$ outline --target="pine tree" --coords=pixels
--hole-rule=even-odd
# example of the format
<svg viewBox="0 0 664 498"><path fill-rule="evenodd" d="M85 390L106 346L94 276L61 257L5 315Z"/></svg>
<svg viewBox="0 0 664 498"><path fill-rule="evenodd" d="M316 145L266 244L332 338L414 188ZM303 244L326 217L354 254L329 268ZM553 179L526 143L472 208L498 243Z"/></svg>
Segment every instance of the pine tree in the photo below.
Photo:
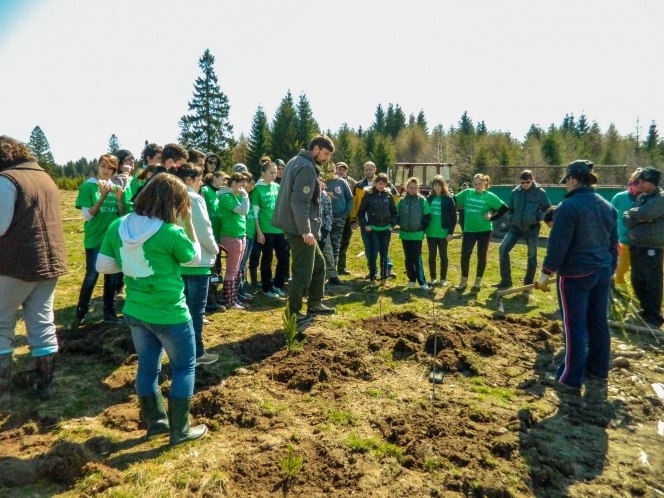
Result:
<svg viewBox="0 0 664 498"><path fill-rule="evenodd" d="M280 158L286 162L298 153L300 148L297 137L297 116L290 89L280 104L276 112L272 127L272 159Z"/></svg>
<svg viewBox="0 0 664 498"><path fill-rule="evenodd" d="M608 165L615 165L620 163L620 136L614 124L611 123L605 135L605 148L604 157L602 163Z"/></svg>
<svg viewBox="0 0 664 498"><path fill-rule="evenodd" d="M332 157L335 162L346 162L349 166L352 161L353 150L352 139L353 131L348 127L347 123L343 123L340 128L334 139L335 149Z"/></svg>
<svg viewBox="0 0 664 498"><path fill-rule="evenodd" d="M375 112L375 120L371 127L371 128L379 133L384 134L386 133L386 116L381 104L378 104L377 108ZM361 127L358 133L361 137Z"/></svg>
<svg viewBox="0 0 664 498"><path fill-rule="evenodd" d="M479 122L476 128L476 135L479 137L486 135L488 132L487 128L484 121L480 121L482 122Z"/></svg>
<svg viewBox="0 0 664 498"><path fill-rule="evenodd" d="M400 131L406 128L406 117L403 111L398 104L395 106L389 103L385 121L385 131L392 139L396 139Z"/></svg>
<svg viewBox="0 0 664 498"><path fill-rule="evenodd" d="M260 159L263 155L268 154L271 148L271 135L267 117L262 107L259 106L253 119L250 135L248 141L248 147L246 161L245 163L255 178L259 177L261 172L259 163Z"/></svg>
<svg viewBox="0 0 664 498"><path fill-rule="evenodd" d="M541 140L542 137L545 133L543 129L537 125L535 124L531 124L531 126L528 131L525 137L524 141L528 141L533 135L537 140Z"/></svg>
<svg viewBox="0 0 664 498"><path fill-rule="evenodd" d="M574 115L572 114L566 114L560 127L560 130L565 134L570 133L574 133L576 129L575 121L574 119Z"/></svg>
<svg viewBox="0 0 664 498"><path fill-rule="evenodd" d="M582 114L579 118L578 122L576 123L575 130L575 136L582 137L586 135L589 131L589 125L585 114Z"/></svg>
<svg viewBox="0 0 664 498"><path fill-rule="evenodd" d="M473 135L475 131L472 120L468 115L467 111L465 111L461 117L459 122L458 131L461 135L468 136L468 137Z"/></svg>
<svg viewBox="0 0 664 498"><path fill-rule="evenodd" d="M31 132L28 145L37 160L38 164L50 174L52 174L55 164L53 156L51 152L49 143L43 131L40 126L36 126Z"/></svg>
<svg viewBox="0 0 664 498"><path fill-rule="evenodd" d="M193 98L188 104L188 110L192 113L182 117L179 123L181 131L179 139L180 144L187 148L196 148L211 153L216 153L224 164L229 165L232 161L232 151L235 144L233 137L233 128L228 119L230 107L227 96L220 89L217 76L214 70L215 59L207 48L198 63L203 75L198 77L194 84Z"/></svg>
<svg viewBox="0 0 664 498"><path fill-rule="evenodd" d="M375 138L375 144L372 152L370 155L371 160L375 163L378 172L387 172L394 164L394 160L395 154L392 145L387 137L378 134Z"/></svg>
<svg viewBox="0 0 664 498"><path fill-rule="evenodd" d="M414 113L409 114L408 123L407 127L410 128L414 127L416 125L416 121Z"/></svg>
<svg viewBox="0 0 664 498"><path fill-rule="evenodd" d="M296 109L297 117L297 133L298 149L307 148L309 143L314 136L320 134L320 129L318 124L314 118L309 101L304 93L301 93Z"/></svg>
<svg viewBox="0 0 664 498"><path fill-rule="evenodd" d="M562 159L561 148L557 138L557 131L553 123L550 127L542 144L542 154L549 165L558 165L562 164Z"/></svg>
<svg viewBox="0 0 664 498"><path fill-rule="evenodd" d="M656 162L659 155L659 133L657 129L656 123L653 119L649 128L647 136L644 142L644 150L646 155L652 163Z"/></svg>
<svg viewBox="0 0 664 498"><path fill-rule="evenodd" d="M426 119L423 110L420 110L417 116L416 121L416 125L422 129L427 136L429 134L427 121Z"/></svg>
<svg viewBox="0 0 664 498"><path fill-rule="evenodd" d="M115 134L112 134L109 140L108 147L108 154L115 154L121 149L121 145L119 141L119 140Z"/></svg>

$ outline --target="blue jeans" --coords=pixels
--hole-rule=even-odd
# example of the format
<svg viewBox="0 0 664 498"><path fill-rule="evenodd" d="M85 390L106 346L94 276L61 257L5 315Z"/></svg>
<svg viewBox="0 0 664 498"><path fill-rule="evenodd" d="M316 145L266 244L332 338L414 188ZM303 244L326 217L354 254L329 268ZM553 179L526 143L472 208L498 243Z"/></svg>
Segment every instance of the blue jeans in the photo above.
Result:
<svg viewBox="0 0 664 498"><path fill-rule="evenodd" d="M80 291L76 314L77 318L84 318L88 311L93 291L98 279L99 274L96 270L96 263L100 249L99 248L85 249L86 257L86 271ZM104 274L103 302L105 310L110 310L114 305L114 299L118 284L120 273L115 274Z"/></svg>
<svg viewBox="0 0 664 498"><path fill-rule="evenodd" d="M191 321L173 325L159 325L147 323L125 314L125 321L131 330L134 344L138 355L138 366L136 380L136 391L138 396L149 396L159 391L158 376L161 369L161 361L163 350L167 353L172 373L172 380L169 397L174 398L188 398L192 396L193 392L195 374L194 335Z"/></svg>
<svg viewBox="0 0 664 498"><path fill-rule="evenodd" d="M240 263L240 275L244 281L246 279L246 268L250 255L252 252L256 239L247 237L246 240L246 244L244 253Z"/></svg>
<svg viewBox="0 0 664 498"><path fill-rule="evenodd" d="M195 340L196 354L196 359L205 353L202 337L203 316L204 316L209 284L210 275L182 275L182 279L184 283L184 293L187 305L192 319Z"/></svg>
<svg viewBox="0 0 664 498"><path fill-rule="evenodd" d="M524 279L524 285L528 285L533 283L537 265L537 246L540 229L539 225L524 231L512 226L503 239L499 249L501 283L512 285L511 265L510 258L510 252L519 240L523 237L527 246L527 267Z"/></svg>
<svg viewBox="0 0 664 498"><path fill-rule="evenodd" d="M371 280L375 280L377 275L377 258L380 254L380 279L384 281L388 277L390 270L388 266L388 252L391 234L390 230L381 230L383 231L372 230L368 232L362 228L363 232L367 233L368 246L366 251L369 264L369 275Z"/></svg>
<svg viewBox="0 0 664 498"><path fill-rule="evenodd" d="M367 265L370 270L371 266L369 256L369 233L364 228L360 226L359 228L361 235L362 240L365 250L365 256L367 260ZM387 261L387 272L388 274L392 272L393 264L390 258L388 253L386 257Z"/></svg>
<svg viewBox="0 0 664 498"><path fill-rule="evenodd" d="M556 377L559 381L574 387L581 387L586 372L600 378L607 378L609 369L611 336L607 321L607 314L612 271L609 266L584 276L558 276L557 292L562 315L565 338L565 355L563 363L559 366Z"/></svg>

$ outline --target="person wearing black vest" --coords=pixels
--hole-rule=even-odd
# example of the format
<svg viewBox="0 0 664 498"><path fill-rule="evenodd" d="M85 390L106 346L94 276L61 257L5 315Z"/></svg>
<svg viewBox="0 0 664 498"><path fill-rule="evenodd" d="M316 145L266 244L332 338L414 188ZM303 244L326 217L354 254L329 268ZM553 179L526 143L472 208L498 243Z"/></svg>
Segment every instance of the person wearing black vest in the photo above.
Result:
<svg viewBox="0 0 664 498"><path fill-rule="evenodd" d="M41 168L27 146L7 136L0 136L0 406L10 404L9 387L12 375L15 330L17 309L22 305L28 343L35 362L36 380L34 391L42 401L53 397L54 372L55 366L54 357L58 349L53 310L53 299L58 277L69 274L63 232L59 190L48 174Z"/></svg>

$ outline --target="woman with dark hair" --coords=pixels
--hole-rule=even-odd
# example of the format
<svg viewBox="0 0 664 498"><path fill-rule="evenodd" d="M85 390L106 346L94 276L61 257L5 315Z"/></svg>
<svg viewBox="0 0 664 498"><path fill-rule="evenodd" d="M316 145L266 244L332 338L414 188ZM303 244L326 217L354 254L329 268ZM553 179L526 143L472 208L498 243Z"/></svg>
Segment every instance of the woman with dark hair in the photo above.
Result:
<svg viewBox="0 0 664 498"><path fill-rule="evenodd" d="M431 218L425 232L429 254L428 259L430 274L431 285L446 285L448 266L448 244L452 239L457 220L457 213L453 197L450 193L444 177L437 175L432 180L432 188L427 200L431 210ZM437 280L437 254L440 254L440 280Z"/></svg>
<svg viewBox="0 0 664 498"><path fill-rule="evenodd" d="M148 426L147 439L154 439L170 434L170 446L202 438L208 432L205 425L190 427L189 416L195 373L195 350L193 325L184 294L184 285L180 272L183 264L195 265L200 261L201 250L193 224L190 196L185 184L173 175L164 174L154 177L137 199L134 212L112 223L104 238L97 262L97 271L107 274L122 271L126 274L127 297L123 311L126 323L130 327L138 358L136 387L141 413ZM167 415L158 381L164 349L167 354L172 373ZM181 226L175 225L179 218Z"/></svg>
<svg viewBox="0 0 664 498"><path fill-rule="evenodd" d="M214 237L204 198L199 194L202 183L203 169L190 163L184 163L173 173L185 183L191 203L192 218L197 237L201 246L201 258L199 262L183 264L181 271L187 305L192 318L196 342L196 365L208 365L218 361L218 355L206 352L202 337L202 330L211 272L220 248Z"/></svg>
<svg viewBox="0 0 664 498"><path fill-rule="evenodd" d="M217 155L213 153L206 155L204 166L204 172L207 176L208 173L213 173L220 170L221 166L219 159Z"/></svg>
<svg viewBox="0 0 664 498"><path fill-rule="evenodd" d="M557 273L557 289L565 337L565 356L555 375L556 385L569 387L576 392L580 389L586 375L604 380L608 377L610 352L610 333L607 321L607 314L612 276L617 266L618 250L617 210L596 193L592 185L597 184L597 177L592 171L593 163L583 160L576 160L569 165L560 183L565 185L567 192L565 199L554 211L554 221L548 240L546 254L536 288L544 291L548 290L548 278Z"/></svg>
<svg viewBox="0 0 664 498"><path fill-rule="evenodd" d="M84 245L86 256L86 273L80 290L75 319L72 325L73 329L77 328L85 317L88 311L93 291L98 279L99 275L95 268L97 259L104 235L111 224L120 216L125 214L124 190L111 181L118 169L118 162L115 156L107 154L100 156L98 167L98 178L91 178L81 185L76 202L75 207L81 210L85 220L84 227ZM112 323L121 323L122 319L116 315L114 304L115 293L118 285L118 274L106 274L104 278L103 301L103 315L104 321Z"/></svg>

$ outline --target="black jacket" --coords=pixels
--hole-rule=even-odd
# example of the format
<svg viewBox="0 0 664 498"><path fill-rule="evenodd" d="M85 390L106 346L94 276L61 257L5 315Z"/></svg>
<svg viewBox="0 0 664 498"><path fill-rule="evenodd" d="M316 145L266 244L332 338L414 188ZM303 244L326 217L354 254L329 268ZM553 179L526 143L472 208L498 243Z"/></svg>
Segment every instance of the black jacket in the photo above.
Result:
<svg viewBox="0 0 664 498"><path fill-rule="evenodd" d="M441 223L442 229L448 229L448 235L452 235L455 229L457 222L457 213L455 201L452 195L441 195ZM436 196L427 196L427 202L431 205L435 197Z"/></svg>
<svg viewBox="0 0 664 498"><path fill-rule="evenodd" d="M366 189L358 211L358 221L362 229L368 225L383 227L389 225L393 227L397 224L398 215L394 198L387 188L382 192L374 191L373 187Z"/></svg>
<svg viewBox="0 0 664 498"><path fill-rule="evenodd" d="M539 225L545 213L551 205L544 189L539 186L539 184L533 182L529 189L525 189L520 185L511 192L507 205L511 215L510 224L518 230L525 231Z"/></svg>

